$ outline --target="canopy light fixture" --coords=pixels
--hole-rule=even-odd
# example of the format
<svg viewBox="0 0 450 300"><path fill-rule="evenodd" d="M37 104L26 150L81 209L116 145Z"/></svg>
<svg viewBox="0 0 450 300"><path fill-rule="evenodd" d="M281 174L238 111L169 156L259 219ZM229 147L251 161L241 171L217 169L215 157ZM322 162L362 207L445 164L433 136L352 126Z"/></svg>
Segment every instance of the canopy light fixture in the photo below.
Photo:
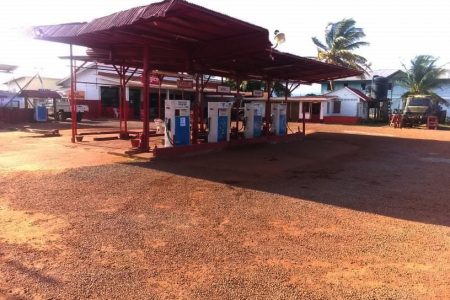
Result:
<svg viewBox="0 0 450 300"><path fill-rule="evenodd" d="M278 45L284 43L286 41L285 36L285 34L280 32L278 31L280 30L275 30L274 34L276 35L274 37L275 45L273 49L277 48Z"/></svg>

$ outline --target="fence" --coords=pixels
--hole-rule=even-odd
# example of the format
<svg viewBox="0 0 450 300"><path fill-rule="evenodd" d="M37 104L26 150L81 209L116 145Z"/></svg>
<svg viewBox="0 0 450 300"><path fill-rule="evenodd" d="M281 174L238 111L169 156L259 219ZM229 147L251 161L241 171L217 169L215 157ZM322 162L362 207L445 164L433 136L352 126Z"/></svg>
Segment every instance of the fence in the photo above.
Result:
<svg viewBox="0 0 450 300"><path fill-rule="evenodd" d="M10 108L12 107L0 107L0 122L11 124L23 123L32 122L33 118L34 110L32 109Z"/></svg>

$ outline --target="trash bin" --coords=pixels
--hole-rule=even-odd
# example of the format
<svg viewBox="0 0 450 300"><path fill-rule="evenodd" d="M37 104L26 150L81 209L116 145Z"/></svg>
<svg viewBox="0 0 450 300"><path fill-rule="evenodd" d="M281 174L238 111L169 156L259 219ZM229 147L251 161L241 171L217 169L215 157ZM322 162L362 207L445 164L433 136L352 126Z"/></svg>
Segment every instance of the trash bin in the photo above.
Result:
<svg viewBox="0 0 450 300"><path fill-rule="evenodd" d="M35 107L35 121L40 122L47 122L48 120L48 113L47 108L43 105L39 105Z"/></svg>

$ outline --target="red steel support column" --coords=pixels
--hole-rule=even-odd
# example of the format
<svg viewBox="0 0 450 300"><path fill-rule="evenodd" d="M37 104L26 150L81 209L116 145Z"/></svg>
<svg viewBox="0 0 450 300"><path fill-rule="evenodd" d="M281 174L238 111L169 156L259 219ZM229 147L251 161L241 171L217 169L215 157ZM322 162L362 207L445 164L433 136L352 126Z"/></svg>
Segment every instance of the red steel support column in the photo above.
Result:
<svg viewBox="0 0 450 300"><path fill-rule="evenodd" d="M204 87L204 74L200 74L200 81L201 91L199 91L199 103L200 108L199 109L200 125L200 129L203 133L205 131L204 124L204 118L205 116L203 115L204 111L203 106L203 101L204 93L203 95ZM196 84L198 85L198 78Z"/></svg>
<svg viewBox="0 0 450 300"><path fill-rule="evenodd" d="M123 66L121 65L118 70L119 80L119 119L120 137L122 137L123 133L123 122L122 124L123 116L123 92L122 94L123 88Z"/></svg>
<svg viewBox="0 0 450 300"><path fill-rule="evenodd" d="M303 113L302 128L302 132L304 137L306 134L305 130L306 126L305 123L306 125L305 118L305 112L303 106L302 109Z"/></svg>
<svg viewBox="0 0 450 300"><path fill-rule="evenodd" d="M289 124L288 120L288 117L287 113L288 109L288 93L289 89L288 88L288 80L286 80L285 95L286 112L286 134L288 134L288 127L289 129L288 122Z"/></svg>
<svg viewBox="0 0 450 300"><path fill-rule="evenodd" d="M129 103L126 98L126 74L127 72L123 66L122 86L123 86L122 96L123 102L123 113L124 131L125 137L128 138L128 128L127 124L128 118L128 105Z"/></svg>
<svg viewBox="0 0 450 300"><path fill-rule="evenodd" d="M266 104L265 118L266 120L265 133L265 135L269 135L270 133L270 129L271 119L270 121L271 113L271 101L270 103L271 97L271 80L267 80L266 83L267 87L268 97Z"/></svg>
<svg viewBox="0 0 450 300"><path fill-rule="evenodd" d="M71 77L70 84L70 95L71 113L71 117L72 133L71 142L75 144L75 137L77 134L77 123L76 114L77 116L76 108L75 87L74 77L73 58L73 47L71 43L70 46L70 79Z"/></svg>
<svg viewBox="0 0 450 300"><path fill-rule="evenodd" d="M158 118L161 119L161 88L164 77L164 75L158 75L159 82L158 95Z"/></svg>
<svg viewBox="0 0 450 300"><path fill-rule="evenodd" d="M285 96L285 101L287 105L288 98L288 94L289 90L288 87L288 80L286 80Z"/></svg>
<svg viewBox="0 0 450 300"><path fill-rule="evenodd" d="M141 137L140 145L140 149L144 151L149 151L149 93L149 51L148 47L145 47L143 57L143 72L142 74L144 107L143 110L143 131Z"/></svg>
<svg viewBox="0 0 450 300"><path fill-rule="evenodd" d="M240 85L241 83L240 78L237 78L236 83L237 83L236 92L237 90L236 95L237 99L236 106L236 139L238 139L239 133L239 111L241 103L240 96ZM223 78L222 79L223 81Z"/></svg>
<svg viewBox="0 0 450 300"><path fill-rule="evenodd" d="M199 110L200 102L198 96L198 75L197 73L195 78L196 84L196 90L195 99L193 102L193 109L192 107L193 115L193 119L192 126L193 124L192 133L192 142L193 144L197 144L198 142L198 126Z"/></svg>

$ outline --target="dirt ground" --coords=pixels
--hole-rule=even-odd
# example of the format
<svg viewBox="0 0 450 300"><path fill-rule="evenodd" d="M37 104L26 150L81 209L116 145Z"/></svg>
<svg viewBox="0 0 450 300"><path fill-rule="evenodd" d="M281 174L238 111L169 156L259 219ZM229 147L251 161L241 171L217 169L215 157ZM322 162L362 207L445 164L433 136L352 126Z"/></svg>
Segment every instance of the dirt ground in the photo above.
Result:
<svg viewBox="0 0 450 300"><path fill-rule="evenodd" d="M90 140L74 145L69 142L68 125L61 125L62 137L40 138L28 133L0 131L0 299L346 299L450 299L450 131L435 131L379 127L308 124L307 138L303 141L276 145L254 146L194 157L169 160L136 160L108 153L128 146L122 141L95 143ZM99 124L99 128L110 128L110 124Z"/></svg>

